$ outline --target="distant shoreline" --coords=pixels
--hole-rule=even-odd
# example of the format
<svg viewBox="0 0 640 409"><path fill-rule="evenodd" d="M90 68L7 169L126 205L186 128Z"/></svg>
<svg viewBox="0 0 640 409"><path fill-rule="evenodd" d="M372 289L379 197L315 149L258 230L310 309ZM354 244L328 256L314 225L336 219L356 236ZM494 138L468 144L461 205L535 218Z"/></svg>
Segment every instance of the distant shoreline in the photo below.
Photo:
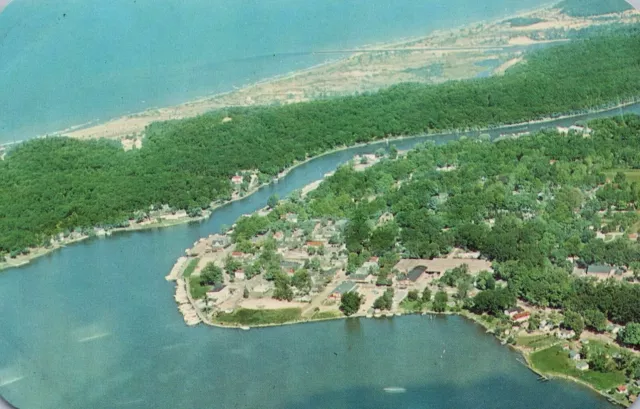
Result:
<svg viewBox="0 0 640 409"><path fill-rule="evenodd" d="M302 161L293 164L284 170L270 182L255 186L243 196L222 202L214 202L209 209L205 210L202 216L196 217L188 217L153 223L143 225L135 224L128 227L109 229L108 236L114 233L146 230L167 227L182 224L207 220L217 208L241 200L250 196L266 185L277 182L288 175L292 170L313 160L338 152L365 146L376 145L415 138L424 137L436 138L453 134L467 132L463 130L447 130L447 131L430 134L407 135L392 137L358 144L337 147L315 156L311 156ZM574 114L563 115L554 118L548 117L538 120L474 130L475 132L494 131L503 129L507 130L533 124L548 123L581 116L587 114L597 114L612 111L637 104L637 99L609 107L604 107ZM24 266L32 261L56 250L92 237L88 235L83 235L47 248L43 247L35 248L26 256L19 256L13 261L0 262L0 272L6 269ZM515 132L508 135L515 135Z"/></svg>
<svg viewBox="0 0 640 409"><path fill-rule="evenodd" d="M550 2L540 6L499 17L480 20L443 29L434 30L424 35L399 38L393 41L372 43L346 50L321 51L317 54L327 54L338 51L349 55L342 58L336 58L305 68L263 78L226 91L204 95L171 106L151 106L141 111L123 114L105 120L101 119L90 120L80 124L71 125L63 129L48 132L18 141L18 143L31 139L47 136L69 136L77 138L95 138L99 137L116 138L121 138L133 132L142 132L145 126L153 122L192 117L216 110L237 106L236 104L227 105L223 103L215 104L215 100L238 93L244 92L256 86L273 83L309 73L326 66L346 60L350 56L368 52L372 50L385 51L401 46L439 36L444 33L459 32L478 25L498 24L506 19L523 16L550 9L555 3ZM109 126L115 128L127 128L120 133L116 130L108 131ZM95 133L86 132L95 128ZM470 47L459 47L461 51ZM500 48L492 46L488 49Z"/></svg>

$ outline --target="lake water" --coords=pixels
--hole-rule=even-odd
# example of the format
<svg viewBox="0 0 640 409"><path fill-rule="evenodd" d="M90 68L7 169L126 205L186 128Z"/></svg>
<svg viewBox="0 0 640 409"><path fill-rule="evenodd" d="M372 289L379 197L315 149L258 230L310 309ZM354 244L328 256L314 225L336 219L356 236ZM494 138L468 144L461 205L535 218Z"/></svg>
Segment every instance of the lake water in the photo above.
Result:
<svg viewBox="0 0 640 409"><path fill-rule="evenodd" d="M511 15L516 11L540 6L545 0L490 0L481 2L466 0L233 0L165 0L160 3L154 0L14 0L0 15L0 143L19 140L91 121L104 120L148 108L180 103L197 97L226 91L258 80L325 62L329 56L308 54L314 51L355 47L427 34L434 30Z"/></svg>
<svg viewBox="0 0 640 409"><path fill-rule="evenodd" d="M23 267L0 272L0 393L22 409L79 408L201 409L205 408L366 409L418 408L541 409L613 409L612 405L601 397L571 382L555 381L543 383L517 360L518 355L502 346L480 328L457 317L408 316L381 320L355 319L244 331L204 327L186 328L173 300L174 285L163 280L177 258L196 240L234 222L240 215L257 211L274 192L283 197L322 176L357 153L370 153L386 144L382 142L325 155L295 168L279 183L266 186L253 195L216 210L208 221L163 229L119 234L105 239L94 239L64 248ZM407 149L433 137L419 137L393 142L400 149ZM439 144L455 139L458 135L448 135L435 138ZM640 112L640 105L608 113ZM516 132L540 128L536 125L510 128ZM386 387L405 388L403 393L385 393ZM556 121L553 125L568 125L578 119ZM507 131L498 128L490 133L495 137Z"/></svg>

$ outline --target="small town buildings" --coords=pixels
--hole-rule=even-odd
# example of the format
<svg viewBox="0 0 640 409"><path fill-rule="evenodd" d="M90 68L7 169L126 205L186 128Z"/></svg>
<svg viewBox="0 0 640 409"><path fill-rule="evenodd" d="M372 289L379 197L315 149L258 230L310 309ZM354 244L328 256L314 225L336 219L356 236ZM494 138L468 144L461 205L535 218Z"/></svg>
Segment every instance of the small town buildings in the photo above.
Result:
<svg viewBox="0 0 640 409"><path fill-rule="evenodd" d="M569 352L569 355L570 359L576 361L580 361L581 359L581 357L579 353L573 350Z"/></svg>
<svg viewBox="0 0 640 409"><path fill-rule="evenodd" d="M595 276L599 278L606 278L614 276L613 275L622 273L622 270L612 266L604 265L599 265L595 264L587 266L587 275L591 275Z"/></svg>
<svg viewBox="0 0 640 409"><path fill-rule="evenodd" d="M246 276L244 270L239 270L234 272L234 277L236 280L240 280L242 281L246 279Z"/></svg>
<svg viewBox="0 0 640 409"><path fill-rule="evenodd" d="M357 285L355 282L351 281L345 281L339 285L330 293L329 298L337 301L341 300L342 295L348 292L349 292L353 291L357 289Z"/></svg>
<svg viewBox="0 0 640 409"><path fill-rule="evenodd" d="M589 369L589 364L585 361L581 361L577 363L576 364L576 369L580 370L581 371L585 371Z"/></svg>
<svg viewBox="0 0 640 409"><path fill-rule="evenodd" d="M510 318L514 318L514 316L520 313L524 312L524 310L522 308L518 307L514 307L504 311L504 314L510 317Z"/></svg>
<svg viewBox="0 0 640 409"><path fill-rule="evenodd" d="M283 241L285 236L283 232L279 231L275 233L274 232L273 237L276 241Z"/></svg>
<svg viewBox="0 0 640 409"><path fill-rule="evenodd" d="M626 385L621 385L616 388L617 392L622 394L626 394L628 393L628 389Z"/></svg>
<svg viewBox="0 0 640 409"><path fill-rule="evenodd" d="M237 175L236 175L231 178L231 180L232 184L237 185L238 185L242 184L244 180L243 176Z"/></svg>
<svg viewBox="0 0 640 409"><path fill-rule="evenodd" d="M298 223L298 218L297 214L293 213L286 213L288 214L284 215L284 219L288 222L293 223Z"/></svg>
<svg viewBox="0 0 640 409"><path fill-rule="evenodd" d="M522 323L528 321L530 317L530 313L526 311L515 314L512 318L515 323Z"/></svg>
<svg viewBox="0 0 640 409"><path fill-rule="evenodd" d="M323 241L319 241L315 240L317 241L307 241L306 246L309 247L314 247L316 248L321 247L325 245L325 242Z"/></svg>
<svg viewBox="0 0 640 409"><path fill-rule="evenodd" d="M293 274L296 270L300 269L303 265L301 262L290 260L282 260L280 264L281 269L285 272L291 274Z"/></svg>
<svg viewBox="0 0 640 409"><path fill-rule="evenodd" d="M221 303L228 299L231 295L229 287L222 285L215 287L206 293L207 298L214 300L217 303Z"/></svg>
<svg viewBox="0 0 640 409"><path fill-rule="evenodd" d="M573 330L560 330L556 332L556 337L560 339L565 339L565 340L574 338L576 334L575 333Z"/></svg>
<svg viewBox="0 0 640 409"><path fill-rule="evenodd" d="M245 253L237 251L233 251L231 254L231 255L233 258L242 259L246 258L249 256Z"/></svg>
<svg viewBox="0 0 640 409"><path fill-rule="evenodd" d="M230 245L231 243L230 238L225 235L216 234L209 236L210 242L212 247L215 248L224 248Z"/></svg>

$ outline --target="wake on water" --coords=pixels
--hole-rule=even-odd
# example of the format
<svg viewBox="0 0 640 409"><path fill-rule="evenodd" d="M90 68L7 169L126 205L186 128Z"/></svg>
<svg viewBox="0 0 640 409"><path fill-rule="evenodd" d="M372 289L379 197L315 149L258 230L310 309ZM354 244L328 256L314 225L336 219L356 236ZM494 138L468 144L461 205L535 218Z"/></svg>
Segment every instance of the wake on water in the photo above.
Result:
<svg viewBox="0 0 640 409"><path fill-rule="evenodd" d="M402 393L406 392L406 389L401 387L385 387L384 390L385 392L390 393Z"/></svg>

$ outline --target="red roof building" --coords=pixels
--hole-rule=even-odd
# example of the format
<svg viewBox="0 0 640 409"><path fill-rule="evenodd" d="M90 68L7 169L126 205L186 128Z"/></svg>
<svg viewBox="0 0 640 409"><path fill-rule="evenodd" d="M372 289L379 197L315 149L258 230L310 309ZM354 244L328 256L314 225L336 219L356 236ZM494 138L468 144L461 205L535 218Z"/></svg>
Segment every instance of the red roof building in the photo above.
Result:
<svg viewBox="0 0 640 409"><path fill-rule="evenodd" d="M617 387L617 391L620 393L625 393L625 395L628 391L627 386L625 385L621 385Z"/></svg>
<svg viewBox="0 0 640 409"><path fill-rule="evenodd" d="M233 184L242 184L244 179L243 180L243 176L236 175L232 177L231 180Z"/></svg>
<svg viewBox="0 0 640 409"><path fill-rule="evenodd" d="M516 322L523 322L527 321L530 317L530 313L525 311L525 312L518 313L513 316L513 321Z"/></svg>

